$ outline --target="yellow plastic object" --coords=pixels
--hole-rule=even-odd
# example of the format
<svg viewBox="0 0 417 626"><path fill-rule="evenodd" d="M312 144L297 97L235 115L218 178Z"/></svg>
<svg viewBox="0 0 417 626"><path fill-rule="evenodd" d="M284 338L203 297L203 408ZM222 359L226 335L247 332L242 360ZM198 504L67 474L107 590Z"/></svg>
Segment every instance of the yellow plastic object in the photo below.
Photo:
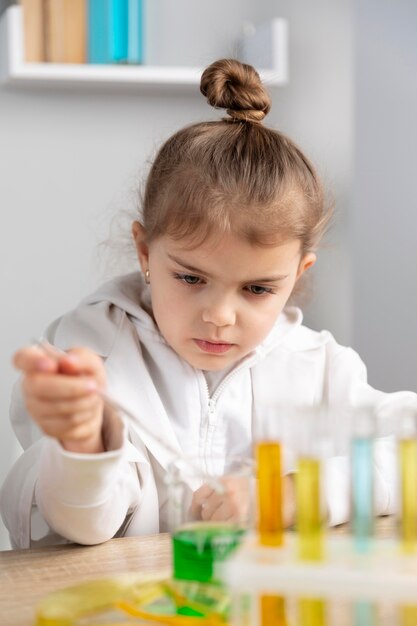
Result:
<svg viewBox="0 0 417 626"><path fill-rule="evenodd" d="M137 577L126 576L90 581L49 594L38 606L35 626L116 626L152 623L180 626L226 626L229 609L229 599L224 589L217 586L186 581L164 580L153 580L145 582Z"/></svg>

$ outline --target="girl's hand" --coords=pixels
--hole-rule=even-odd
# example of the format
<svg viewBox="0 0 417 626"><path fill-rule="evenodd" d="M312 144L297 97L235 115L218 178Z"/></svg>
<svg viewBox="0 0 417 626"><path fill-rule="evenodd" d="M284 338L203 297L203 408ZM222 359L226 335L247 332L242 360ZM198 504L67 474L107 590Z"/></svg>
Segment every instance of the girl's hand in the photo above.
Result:
<svg viewBox="0 0 417 626"><path fill-rule="evenodd" d="M15 352L13 363L23 374L22 385L26 408L33 419L46 434L57 439L66 450L74 452L89 453L96 453L104 451L102 438L103 402L95 390L106 387L106 376L102 360L88 348L74 348L57 360L48 356L38 347L28 347Z"/></svg>
<svg viewBox="0 0 417 626"><path fill-rule="evenodd" d="M206 484L199 488L193 495L191 510L194 518L209 521L248 522L251 518L256 519L256 511L250 511L250 506L256 507L255 499L251 498L247 478L228 478L219 480L225 486L225 494L217 494L213 488ZM283 480L283 524L286 529L295 523L295 487L293 475L284 475Z"/></svg>
<svg viewBox="0 0 417 626"><path fill-rule="evenodd" d="M218 493L210 486L206 484L202 485L198 490L194 492L191 507L191 511L195 519L200 519L204 521L212 521L242 522L246 523L249 521L251 500L250 485L247 477L227 477L218 479L224 487L224 493Z"/></svg>

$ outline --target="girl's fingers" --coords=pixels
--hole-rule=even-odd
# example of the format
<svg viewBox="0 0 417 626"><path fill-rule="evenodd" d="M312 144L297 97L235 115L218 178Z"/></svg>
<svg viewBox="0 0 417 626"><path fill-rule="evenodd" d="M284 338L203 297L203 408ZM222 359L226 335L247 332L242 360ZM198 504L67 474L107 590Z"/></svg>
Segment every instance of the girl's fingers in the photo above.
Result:
<svg viewBox="0 0 417 626"><path fill-rule="evenodd" d="M216 494L204 501L201 506L201 519L204 521L210 521L214 519L213 515L214 516L218 509L224 505L224 502L221 497Z"/></svg>
<svg viewBox="0 0 417 626"><path fill-rule="evenodd" d="M97 382L91 377L79 376L70 376L62 374L56 374L52 376L48 374L33 373L25 376L22 381L22 388L27 398L32 397L52 401L56 400L75 399L86 396L97 390L98 386Z"/></svg>
<svg viewBox="0 0 417 626"><path fill-rule="evenodd" d="M214 493L213 488L208 486L207 484L203 484L201 487L194 492L191 505L191 513L195 519L201 519L201 510L203 503L205 503L210 496Z"/></svg>
<svg viewBox="0 0 417 626"><path fill-rule="evenodd" d="M101 404L101 400L96 395L88 395L76 399L47 401L35 396L28 396L26 400L26 407L31 415L44 418L75 417L79 414L90 414L98 408Z"/></svg>
<svg viewBox="0 0 417 626"><path fill-rule="evenodd" d="M105 382L105 373L103 361L97 354L86 348L73 348L59 361L60 371L65 374L74 375L83 375L92 376L97 380L99 384L104 386Z"/></svg>
<svg viewBox="0 0 417 626"><path fill-rule="evenodd" d="M80 413L70 419L62 418L48 418L42 421L42 430L48 435L62 441L74 441L86 439L97 433L97 425L91 418L91 413L84 414Z"/></svg>
<svg viewBox="0 0 417 626"><path fill-rule="evenodd" d="M13 356L13 363L15 367L23 372L29 373L34 372L46 372L53 373L58 371L58 365L56 361L50 357L48 357L38 346L31 346L18 350Z"/></svg>
<svg viewBox="0 0 417 626"><path fill-rule="evenodd" d="M240 516L237 510L230 501L223 501L212 513L210 518L207 518L211 521L216 521L239 522L240 520Z"/></svg>

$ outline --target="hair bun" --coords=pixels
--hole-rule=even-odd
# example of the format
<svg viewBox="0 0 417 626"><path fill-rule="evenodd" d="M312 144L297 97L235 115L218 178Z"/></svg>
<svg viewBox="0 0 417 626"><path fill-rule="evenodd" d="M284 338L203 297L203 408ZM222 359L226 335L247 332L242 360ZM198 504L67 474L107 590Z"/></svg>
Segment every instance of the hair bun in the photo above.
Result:
<svg viewBox="0 0 417 626"><path fill-rule="evenodd" d="M271 106L271 100L257 72L251 65L245 64L233 59L221 59L208 66L202 74L200 85L200 91L206 97L209 104L216 108L225 108L229 116L235 120L257 122L261 122L269 111Z"/></svg>

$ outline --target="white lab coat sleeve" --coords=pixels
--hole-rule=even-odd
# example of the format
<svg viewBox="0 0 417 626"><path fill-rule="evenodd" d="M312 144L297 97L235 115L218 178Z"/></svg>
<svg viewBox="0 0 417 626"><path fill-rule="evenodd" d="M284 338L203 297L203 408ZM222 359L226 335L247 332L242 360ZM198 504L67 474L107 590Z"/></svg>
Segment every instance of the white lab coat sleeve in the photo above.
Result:
<svg viewBox="0 0 417 626"><path fill-rule="evenodd" d="M350 481L350 421L352 414L352 407L370 407L376 414L376 435L374 443L374 509L376 515L386 515L396 513L398 504L398 493L397 448L395 433L395 422L393 418L403 406L412 404L417 407L417 395L411 392L385 393L375 389L367 383L366 367L356 352L349 348L343 348L335 344L336 350L329 362L326 391L328 404L334 412L337 453L325 460L324 469L325 501L330 526L346 522L350 517L351 486Z"/></svg>
<svg viewBox="0 0 417 626"><path fill-rule="evenodd" d="M61 536L78 543L88 545L101 543L113 537L122 525L129 512L140 506L141 490L135 461L138 461L138 452L127 439L124 433L112 433L113 440L119 439L120 446L114 449L114 441L109 451L97 454L85 454L69 452L63 449L56 439L46 437L41 452L38 478L35 490L36 503L49 526Z"/></svg>

